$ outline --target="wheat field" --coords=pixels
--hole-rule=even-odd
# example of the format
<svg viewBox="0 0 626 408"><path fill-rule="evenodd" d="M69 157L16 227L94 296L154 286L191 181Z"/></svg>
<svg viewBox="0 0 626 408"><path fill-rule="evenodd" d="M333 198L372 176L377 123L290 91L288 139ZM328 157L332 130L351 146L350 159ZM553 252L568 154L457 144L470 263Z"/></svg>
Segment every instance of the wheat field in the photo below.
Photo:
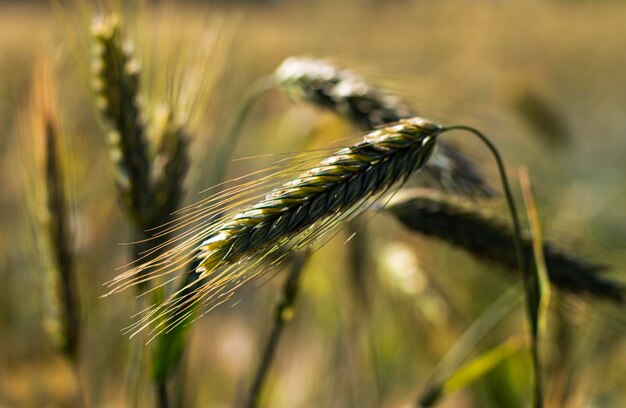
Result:
<svg viewBox="0 0 626 408"><path fill-rule="evenodd" d="M626 403L626 209L625 205L626 97L626 4L615 1L413 1L403 0L76 2L0 1L0 407L556 407L623 407ZM469 126L486 134L503 158L522 226L521 256L529 267L519 271L514 229L495 160L479 139L453 126Z"/></svg>

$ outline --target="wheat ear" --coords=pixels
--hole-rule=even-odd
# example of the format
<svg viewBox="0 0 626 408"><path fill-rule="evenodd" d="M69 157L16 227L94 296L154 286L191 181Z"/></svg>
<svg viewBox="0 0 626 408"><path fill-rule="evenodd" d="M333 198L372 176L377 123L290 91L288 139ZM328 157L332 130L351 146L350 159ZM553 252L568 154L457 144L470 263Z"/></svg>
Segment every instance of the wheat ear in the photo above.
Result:
<svg viewBox="0 0 626 408"><path fill-rule="evenodd" d="M61 315L63 339L62 350L74 363L78 358L80 335L80 314L75 272L74 258L72 247L71 232L64 178L60 163L61 161L59 150L59 129L52 117L44 117L46 152L46 180L47 202L49 216L49 233L51 245L53 250L55 266L58 273L58 284L59 297L63 311Z"/></svg>
<svg viewBox="0 0 626 408"><path fill-rule="evenodd" d="M80 303L77 282L72 225L72 216L66 180L67 158L64 151L65 138L62 132L57 108L56 87L52 62L44 57L37 61L33 74L33 81L29 106L25 113L21 131L25 140L29 140L32 145L36 177L27 180L27 185L31 184L35 187L32 213L41 214L42 223L46 230L47 248L50 252L45 269L50 271L50 277L55 290L54 310L55 330L51 334L54 338L55 346L77 367L78 363L81 328L80 323ZM32 176L29 168L27 176ZM45 211L41 211L45 201Z"/></svg>
<svg viewBox="0 0 626 408"><path fill-rule="evenodd" d="M133 56L131 46L123 38L119 19L114 16L105 16L93 21L92 34L94 42L92 68L94 90L96 94L97 106L109 129L109 154L117 169L118 192L128 217L134 225L139 243L134 246L134 259L140 258L155 242L146 243L147 231L170 221L170 216L178 207L183 195L183 182L189 168L188 147L188 137L182 125L177 122L174 114L166 107L157 112L154 118L153 138L157 144L155 155L150 154L141 108L138 102L140 79L139 65ZM161 236L157 243L167 242L167 236Z"/></svg>
<svg viewBox="0 0 626 408"><path fill-rule="evenodd" d="M259 273L248 273L261 260L285 246L297 251L307 248L340 222L362 211L368 201L375 199L403 181L427 162L435 146L435 140L443 128L422 118L405 119L395 125L370 132L358 143L334 152L242 211L233 211L207 226L202 226L191 236L183 237L181 242L155 259L121 274L111 284L115 292L146 280L179 270L190 262L188 255L194 252L199 265L196 269L203 279L202 286L187 298L178 297L174 294L145 317L151 325L165 314L177 311L181 313L176 319L184 320L191 306L199 301L212 307L227 300L240 287L256 277ZM205 213L204 217L210 220L212 213ZM146 325L146 320L139 323L140 329ZM276 265L275 260L268 268Z"/></svg>
<svg viewBox="0 0 626 408"><path fill-rule="evenodd" d="M297 96L319 107L333 111L362 130L367 131L403 119L417 116L415 111L405 102L399 98L371 85L361 76L347 69L336 66L325 60L300 57L289 57L275 71L275 81L290 94ZM494 193L481 174L476 163L466 155L454 147L441 141L432 159L425 165L421 180L444 190L471 196L484 197L491 197Z"/></svg>
<svg viewBox="0 0 626 408"><path fill-rule="evenodd" d="M177 122L173 113L169 108L163 107L157 116L158 125L154 133L159 143L156 155L152 162L153 166L154 194L152 205L154 209L149 225L161 225L171 219L171 214L178 209L184 193L184 181L189 169L190 163L188 148L190 138L183 125Z"/></svg>
<svg viewBox="0 0 626 408"><path fill-rule="evenodd" d="M407 227L424 235L436 237L451 244L465 249L475 256L504 266L511 271L516 268L516 258L510 247L512 236L511 230L504 221L479 211L474 205L424 190L412 189L397 194L385 208ZM558 248L546 242L543 248L545 255L545 260L550 280L556 287L575 293L587 293L596 297L620 302L624 302L626 289L619 284L598 275L607 267L586 261L571 253ZM524 235L522 242L524 256L528 260L532 259L532 243L529 235Z"/></svg>
<svg viewBox="0 0 626 408"><path fill-rule="evenodd" d="M33 229L35 242L44 244L39 246L36 255L41 261L37 269L37 280L43 283L42 301L44 305L42 320L53 345L69 362L72 367L77 387L74 404L78 406L85 406L84 393L82 386L80 371L80 362L82 331L80 294L78 288L78 281L72 220L73 208L68 188L67 173L69 161L66 146L67 140L63 132L57 105L56 87L53 62L47 57L43 57L35 62L29 107L20 119L20 141L28 144L29 150L22 160L25 165L25 186L33 188L25 198L31 214L39 221L37 227Z"/></svg>
<svg viewBox="0 0 626 408"><path fill-rule="evenodd" d="M107 121L111 130L109 134L109 150L111 158L117 166L117 178L119 191L127 210L138 224L145 224L150 215L152 196L151 169L141 112L138 102L139 80L139 64L132 56L132 48L130 44L123 41L119 20L113 16L106 16L95 20L92 29L92 36L94 41L92 66L93 80L93 87L97 97L96 104L101 114Z"/></svg>
<svg viewBox="0 0 626 408"><path fill-rule="evenodd" d="M424 120L405 120L396 126L369 133L362 142L339 151L320 162L318 166L302 174L300 178L287 182L283 187L268 194L266 198L245 211L238 213L222 224L204 240L200 248L199 258L204 259L197 272L211 272L217 265L233 262L246 252L269 243L279 242L300 232L322 219L342 212L363 199L385 190L409 175L427 161L434 145L434 138L440 131L440 127Z"/></svg>

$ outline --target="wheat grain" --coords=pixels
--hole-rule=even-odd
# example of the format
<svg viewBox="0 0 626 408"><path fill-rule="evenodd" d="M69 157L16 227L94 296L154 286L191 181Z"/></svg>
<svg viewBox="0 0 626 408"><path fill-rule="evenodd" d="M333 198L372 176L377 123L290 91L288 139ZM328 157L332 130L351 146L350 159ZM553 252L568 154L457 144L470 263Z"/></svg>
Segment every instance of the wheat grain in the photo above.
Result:
<svg viewBox="0 0 626 408"><path fill-rule="evenodd" d="M201 252L198 256L205 260L197 270L202 271L211 270L226 258L236 259L241 254L261 244L279 241L303 230L323 218L343 211L362 199L384 190L426 162L439 127L421 120L406 121L394 127L372 132L360 143L339 151L322 161L319 167L314 168L267 195L266 199L239 213L223 224L206 239L201 246Z"/></svg>

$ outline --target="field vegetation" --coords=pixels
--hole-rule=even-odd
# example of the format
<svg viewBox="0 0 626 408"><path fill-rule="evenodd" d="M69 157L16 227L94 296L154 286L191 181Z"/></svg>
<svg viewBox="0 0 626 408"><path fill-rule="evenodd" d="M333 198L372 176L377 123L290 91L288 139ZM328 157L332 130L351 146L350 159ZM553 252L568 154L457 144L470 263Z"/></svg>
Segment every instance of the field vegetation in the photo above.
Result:
<svg viewBox="0 0 626 408"><path fill-rule="evenodd" d="M612 1L384 1L76 2L0 2L0 361L0 407L429 407L621 407L626 405L626 223L625 188L626 107L626 4ZM478 134L496 147L504 162L503 170ZM511 216L512 201L521 226L519 234ZM503 187L502 170L507 173L512 196Z"/></svg>

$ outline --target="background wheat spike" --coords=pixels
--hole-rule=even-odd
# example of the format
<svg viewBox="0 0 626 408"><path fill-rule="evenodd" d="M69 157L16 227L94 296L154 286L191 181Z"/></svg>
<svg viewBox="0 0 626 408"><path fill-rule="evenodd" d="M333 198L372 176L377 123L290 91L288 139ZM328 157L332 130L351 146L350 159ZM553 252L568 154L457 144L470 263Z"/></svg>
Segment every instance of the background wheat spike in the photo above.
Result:
<svg viewBox="0 0 626 408"><path fill-rule="evenodd" d="M38 290L35 302L41 313L38 320L42 325L54 349L68 361L73 373L75 390L72 403L76 406L83 406L80 370L81 345L82 341L81 299L78 281L73 216L75 216L71 191L74 167L67 146L68 140L62 128L58 109L56 76L58 67L49 55L45 54L34 63L29 103L23 114L19 116L18 134L25 153L21 158L25 194L23 202L29 210L29 222L33 222L31 231L34 250L32 254L34 274L32 280Z"/></svg>
<svg viewBox="0 0 626 408"><path fill-rule="evenodd" d="M158 150L153 161L154 197L155 215L153 213L154 223L164 223L169 219L172 213L178 209L184 190L183 182L190 166L188 151L190 137L186 133L185 127L178 123L172 111L166 107L162 107L156 116L155 122L159 122L156 128L156 139L159 143Z"/></svg>
<svg viewBox="0 0 626 408"><path fill-rule="evenodd" d="M94 44L92 65L93 85L97 101L96 105L109 128L109 154L116 165L119 195L122 199L126 213L134 225L137 238L140 242L134 246L134 260L139 258L152 247L168 240L166 235L149 243L142 240L149 237L147 231L168 222L171 215L178 207L183 195L183 183L189 168L188 146L189 138L182 124L178 122L174 113L168 106L162 105L153 116L151 138L158 146L154 149L150 149L142 109L138 101L140 80L139 64L133 56L131 44L124 40L119 19L114 15L107 15L96 19L91 27Z"/></svg>
<svg viewBox="0 0 626 408"><path fill-rule="evenodd" d="M141 111L138 101L139 83L139 64L132 56L132 45L128 42L124 43L118 18L111 15L95 19L92 27L93 45L93 58L92 63L93 87L96 94L96 106L110 127L109 137L110 155L117 167L117 175L118 187L125 206L138 224L145 224L150 215L152 196L151 168Z"/></svg>
<svg viewBox="0 0 626 408"><path fill-rule="evenodd" d="M410 189L397 194L385 208L407 227L412 230L428 236L433 236L465 249L477 257L491 261L513 270L516 266L512 245L512 234L506 222L480 212L474 205L421 189ZM545 242L544 246L545 260L550 280L556 287L576 293L587 293L596 297L624 302L626 290L623 286L599 275L606 267L602 265L588 262L573 254ZM523 251L527 260L532 258L532 241L526 234L523 238Z"/></svg>
<svg viewBox="0 0 626 408"><path fill-rule="evenodd" d="M313 104L333 111L363 130L367 131L403 119L417 116L415 111L405 102L399 98L371 85L361 76L347 69L336 66L325 60L302 57L289 57L275 70L275 79L289 94L298 96ZM422 177L422 181L451 192L478 197L489 197L494 194L474 161L456 148L444 142L440 142L434 155L424 168L429 179Z"/></svg>
<svg viewBox="0 0 626 408"><path fill-rule="evenodd" d="M168 104L161 104L151 117L150 126L145 125L145 116L139 103L140 70L138 62L134 59L130 45L123 39L119 20L113 15L98 18L93 24L92 35L94 41L92 66L93 85L96 95L98 109L110 128L109 153L116 166L119 193L128 217L133 224L138 243L133 246L133 261L140 259L150 248L165 244L169 238L169 234L162 234L151 240L147 240L152 229L169 222L172 213L178 209L184 190L184 181L189 169L188 145L190 139L183 125ZM167 383L173 373L173 369L181 360L186 336L176 336L159 345L152 356L152 373L159 406L168 406L168 397ZM133 368L130 375L139 378L138 368ZM151 252L151 257L157 258L159 251ZM146 287L142 284L137 287L140 292ZM148 139L155 144L154 148L148 144Z"/></svg>
<svg viewBox="0 0 626 408"><path fill-rule="evenodd" d="M48 224L50 241L53 252L54 261L58 276L58 296L62 310L61 316L62 336L62 350L71 360L76 361L78 357L80 337L80 313L75 272L74 257L72 247L71 233L67 199L59 149L59 130L53 118L47 115L44 119L46 151L46 186L48 211L50 215Z"/></svg>

